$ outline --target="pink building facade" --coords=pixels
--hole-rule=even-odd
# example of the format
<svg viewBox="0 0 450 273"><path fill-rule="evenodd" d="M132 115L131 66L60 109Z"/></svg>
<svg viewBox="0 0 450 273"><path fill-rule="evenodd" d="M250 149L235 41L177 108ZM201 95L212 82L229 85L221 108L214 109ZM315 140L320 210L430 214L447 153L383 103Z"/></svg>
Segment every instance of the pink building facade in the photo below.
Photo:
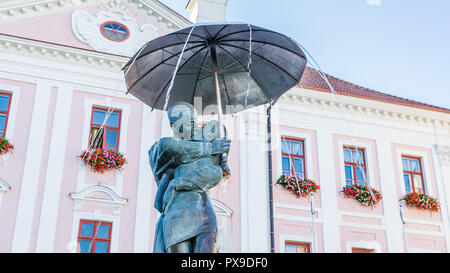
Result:
<svg viewBox="0 0 450 273"><path fill-rule="evenodd" d="M152 110L131 95L126 95L121 68L138 49L148 40L189 25L198 18L223 19L226 1L189 1L190 21L156 0L113 1L95 0L24 1L14 0L0 4L0 131L14 146L14 153L0 156L0 252L79 252L86 249L84 244L90 244L89 251L108 252L151 252L158 213L153 207L156 186L149 166L147 153L152 144L162 136L172 136L165 113ZM450 222L447 201L450 196L450 187L447 183L450 177L450 110L401 99L353 86L333 78L332 82L340 95L324 92L322 84L315 81L314 71L308 68L301 83L283 96L272 109L273 217L275 251L344 252L362 251L381 252L449 252ZM209 192L217 215L219 228L217 245L219 252L267 252L271 251L266 121L265 106L225 118L232 144L229 159L232 175ZM117 120L112 121L103 144L124 154L128 162L123 171L96 173L81 164L79 154L89 148L90 134L95 126L95 115L112 108L117 112ZM349 180L346 149L350 148L361 151L364 159L364 183L381 192L384 198L374 207L367 207L343 196L341 190ZM311 211L311 197L298 198L291 192L274 183L282 173L292 171L291 166L298 172L320 184L320 190L314 196L314 229ZM438 199L441 205L439 213L403 206L404 225L400 217L399 199L411 190L420 190ZM402 162L406 157L418 161L420 179L411 172L416 183L412 189L405 181L408 171ZM281 149L287 139L293 145L301 144L301 152ZM287 153L288 166L282 162Z"/></svg>

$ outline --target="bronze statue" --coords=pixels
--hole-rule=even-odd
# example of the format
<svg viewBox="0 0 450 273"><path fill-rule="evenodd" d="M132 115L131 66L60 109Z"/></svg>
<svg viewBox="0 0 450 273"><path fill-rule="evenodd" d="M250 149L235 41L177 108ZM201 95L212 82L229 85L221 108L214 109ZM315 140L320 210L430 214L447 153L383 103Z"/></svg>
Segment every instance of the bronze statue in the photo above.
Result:
<svg viewBox="0 0 450 273"><path fill-rule="evenodd" d="M210 253L215 252L215 244L217 229L217 220L207 192L211 188L217 185L222 178L223 173L230 173L227 163L221 161L221 153L228 153L230 146L230 139L217 139L218 126L216 122L209 123L201 128L196 123L197 115L194 106L184 102L178 102L169 107L168 114L171 127L175 136L162 138L152 146L149 152L150 163L158 188L154 205L161 214L156 227L154 247L154 252L159 253L167 252L171 253L176 252L188 253L195 252Z"/></svg>

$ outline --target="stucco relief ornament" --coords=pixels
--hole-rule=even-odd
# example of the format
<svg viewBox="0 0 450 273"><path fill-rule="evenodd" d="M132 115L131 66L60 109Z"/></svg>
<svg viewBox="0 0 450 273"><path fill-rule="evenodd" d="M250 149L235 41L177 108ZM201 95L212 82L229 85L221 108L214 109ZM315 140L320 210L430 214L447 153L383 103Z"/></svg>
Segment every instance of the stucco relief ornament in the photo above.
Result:
<svg viewBox="0 0 450 273"><path fill-rule="evenodd" d="M130 56L134 54L147 42L157 37L158 33L157 28L150 24L146 24L139 26L135 19L126 15L128 11L127 6L120 0L114 0L105 5L107 11L101 11L94 15L84 10L78 10L73 12L72 17L72 28L75 35L80 41L89 45L95 50L119 55ZM101 29L104 24L109 22L124 26L127 33L127 38L116 40L107 38Z"/></svg>

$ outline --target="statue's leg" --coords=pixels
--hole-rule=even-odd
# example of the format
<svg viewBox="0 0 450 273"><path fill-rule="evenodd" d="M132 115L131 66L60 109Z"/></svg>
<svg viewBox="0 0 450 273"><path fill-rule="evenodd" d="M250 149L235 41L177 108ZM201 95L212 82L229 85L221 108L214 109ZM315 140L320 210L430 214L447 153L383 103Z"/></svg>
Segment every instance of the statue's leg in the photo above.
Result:
<svg viewBox="0 0 450 273"><path fill-rule="evenodd" d="M192 253L192 244L191 239L189 239L175 244L167 248L167 253Z"/></svg>
<svg viewBox="0 0 450 273"><path fill-rule="evenodd" d="M206 233L201 233L197 236L196 236L194 244L194 253L215 253L216 251L216 232L204 232Z"/></svg>

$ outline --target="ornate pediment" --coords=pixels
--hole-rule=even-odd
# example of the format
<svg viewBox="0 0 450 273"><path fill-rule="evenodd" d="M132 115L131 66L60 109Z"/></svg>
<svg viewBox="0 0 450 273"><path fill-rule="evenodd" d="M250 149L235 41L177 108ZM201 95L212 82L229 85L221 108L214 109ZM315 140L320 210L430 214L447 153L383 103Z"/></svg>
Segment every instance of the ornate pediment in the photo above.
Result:
<svg viewBox="0 0 450 273"><path fill-rule="evenodd" d="M128 200L117 195L113 190L108 187L100 185L96 185L87 188L80 192L76 193L70 193L70 197L75 201L82 202L95 202L118 207L119 206L123 206Z"/></svg>
<svg viewBox="0 0 450 273"><path fill-rule="evenodd" d="M232 212L232 210L227 206L223 203L219 201L212 199L211 198L211 202L215 212L217 215L230 216L231 216Z"/></svg>
<svg viewBox="0 0 450 273"><path fill-rule="evenodd" d="M6 182L1 179L0 180L0 193L3 192L7 191L11 188Z"/></svg>
<svg viewBox="0 0 450 273"><path fill-rule="evenodd" d="M134 18L127 16L128 9L126 4L119 0L115 0L110 2L106 5L107 11L103 11L93 14L83 10L74 11L72 15L72 28L75 35L80 41L87 44L98 51L127 56L132 56L147 42L158 36L158 31L156 27L150 24L139 25Z"/></svg>

